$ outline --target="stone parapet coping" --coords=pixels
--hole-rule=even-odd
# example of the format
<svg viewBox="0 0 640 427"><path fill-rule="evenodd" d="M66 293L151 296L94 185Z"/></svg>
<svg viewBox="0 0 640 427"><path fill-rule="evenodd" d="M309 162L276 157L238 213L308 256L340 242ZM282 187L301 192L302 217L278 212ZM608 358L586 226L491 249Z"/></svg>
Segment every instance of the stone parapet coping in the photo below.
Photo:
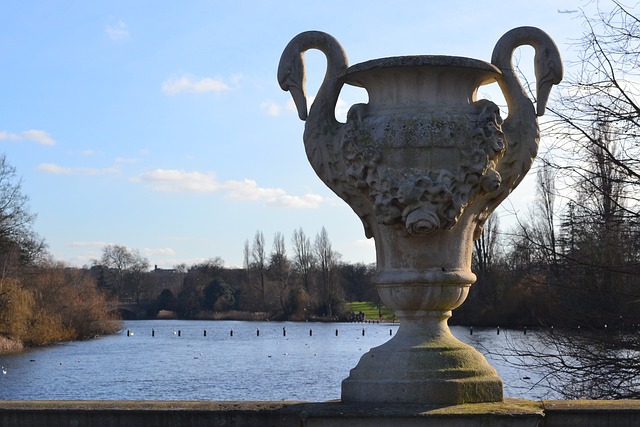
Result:
<svg viewBox="0 0 640 427"><path fill-rule="evenodd" d="M531 426L545 427L600 426L640 426L640 401L532 401L517 399L506 399L500 403L466 404L449 406L372 404L350 404L337 401L317 403L301 402L246 402L188 401L0 401L0 427L45 426L208 426L243 427L372 427L383 426L406 427Z"/></svg>

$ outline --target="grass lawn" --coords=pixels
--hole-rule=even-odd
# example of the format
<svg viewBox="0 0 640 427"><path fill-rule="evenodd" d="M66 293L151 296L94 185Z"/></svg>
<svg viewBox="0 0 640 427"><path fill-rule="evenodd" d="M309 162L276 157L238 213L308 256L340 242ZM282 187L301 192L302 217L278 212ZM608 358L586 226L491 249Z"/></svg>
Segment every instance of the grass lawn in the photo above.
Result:
<svg viewBox="0 0 640 427"><path fill-rule="evenodd" d="M344 304L347 308L347 309L356 313L362 311L366 316L366 320L378 320L379 314L376 304L369 302L348 302ZM381 308L380 310L384 321L394 321L394 314L392 310L381 304Z"/></svg>

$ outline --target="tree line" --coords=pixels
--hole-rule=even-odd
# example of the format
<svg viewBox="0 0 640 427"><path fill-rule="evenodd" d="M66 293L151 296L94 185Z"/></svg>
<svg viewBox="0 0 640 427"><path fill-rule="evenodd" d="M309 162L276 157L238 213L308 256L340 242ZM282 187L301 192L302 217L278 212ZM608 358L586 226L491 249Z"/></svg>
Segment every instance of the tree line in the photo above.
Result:
<svg viewBox="0 0 640 427"><path fill-rule="evenodd" d="M245 240L242 268L228 268L219 256L191 265L181 264L169 269L149 268L149 261L136 250L119 245L109 245L103 248L102 255L89 269L99 288L116 301L138 304L148 309L147 316L173 316L186 319L221 317L243 313L246 318L258 318L300 320L349 320L353 315L344 304L350 301L369 301L375 304L381 304L371 280L375 270L374 265L341 262L341 255L333 249L327 230L323 226L313 240L300 228L294 230L290 240L291 254L287 253L287 245L283 232L275 233L270 249L261 230L257 230L252 241Z"/></svg>

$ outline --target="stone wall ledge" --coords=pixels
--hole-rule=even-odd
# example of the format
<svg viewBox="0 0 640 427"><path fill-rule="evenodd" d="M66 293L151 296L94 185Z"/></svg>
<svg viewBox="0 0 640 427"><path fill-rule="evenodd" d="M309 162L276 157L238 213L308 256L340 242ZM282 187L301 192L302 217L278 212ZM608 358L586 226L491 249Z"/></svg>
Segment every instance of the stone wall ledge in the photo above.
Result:
<svg viewBox="0 0 640 427"><path fill-rule="evenodd" d="M168 426L283 427L375 427L380 426L409 427L529 426L548 427L609 426L613 427L640 426L640 401L532 401L516 399L507 399L499 403L470 404L443 406L377 404L348 404L337 401L320 403L298 402L232 402L196 401L0 401L0 427L47 426L125 426L129 427L156 426Z"/></svg>

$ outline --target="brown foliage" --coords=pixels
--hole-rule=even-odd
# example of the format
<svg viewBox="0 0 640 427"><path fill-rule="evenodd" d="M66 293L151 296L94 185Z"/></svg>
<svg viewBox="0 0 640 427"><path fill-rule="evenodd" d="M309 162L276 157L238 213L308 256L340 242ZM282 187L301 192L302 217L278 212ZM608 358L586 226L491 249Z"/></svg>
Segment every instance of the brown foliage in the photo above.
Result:
<svg viewBox="0 0 640 427"><path fill-rule="evenodd" d="M3 279L0 283L0 334L22 341L29 345L40 345L51 342L90 338L97 335L114 332L120 327L119 322L110 318L108 302L88 273L82 270L67 268L57 265L35 268L24 273L21 279Z"/></svg>
<svg viewBox="0 0 640 427"><path fill-rule="evenodd" d="M28 290L24 289L18 281L13 279L0 279L0 335L4 335L17 340L23 340L28 337L29 329L29 325L35 305L35 299L33 293Z"/></svg>

